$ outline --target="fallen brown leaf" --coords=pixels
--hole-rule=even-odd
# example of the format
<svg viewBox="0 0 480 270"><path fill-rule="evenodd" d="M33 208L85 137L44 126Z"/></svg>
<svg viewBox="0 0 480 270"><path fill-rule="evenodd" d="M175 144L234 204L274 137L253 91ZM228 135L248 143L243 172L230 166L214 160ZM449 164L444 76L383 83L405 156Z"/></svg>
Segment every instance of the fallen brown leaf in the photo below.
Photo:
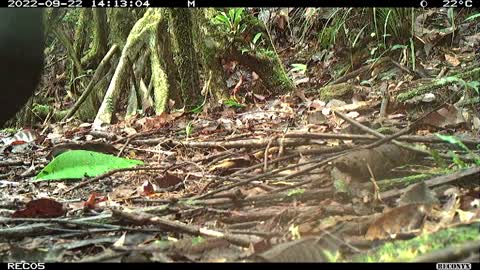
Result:
<svg viewBox="0 0 480 270"><path fill-rule="evenodd" d="M65 215L65 211L62 204L52 199L46 198L40 198L42 199L33 200L27 203L25 209L15 211L12 215L13 218L53 218Z"/></svg>

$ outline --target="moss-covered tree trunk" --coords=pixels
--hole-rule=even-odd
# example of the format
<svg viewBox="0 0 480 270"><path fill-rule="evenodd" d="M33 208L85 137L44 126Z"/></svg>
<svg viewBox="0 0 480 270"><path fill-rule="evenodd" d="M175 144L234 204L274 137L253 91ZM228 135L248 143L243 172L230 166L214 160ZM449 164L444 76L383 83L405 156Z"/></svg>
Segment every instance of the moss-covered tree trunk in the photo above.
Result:
<svg viewBox="0 0 480 270"><path fill-rule="evenodd" d="M276 94L282 94L294 91L295 89L293 83L289 78L278 56L259 52L251 53L243 53L237 50L233 49L225 55L225 58L232 60L238 61L238 63L249 68L257 73L267 88L268 89Z"/></svg>
<svg viewBox="0 0 480 270"><path fill-rule="evenodd" d="M202 65L204 77L205 91L204 95L211 94L214 100L219 101L224 100L228 98L228 89L226 83L227 80L223 69L219 52L223 51L224 48L220 48L221 44L219 41L221 37L217 30L210 22L211 19L216 13L215 9L211 8L206 9L200 9L194 10L195 26L194 30L196 43L198 48Z"/></svg>
<svg viewBox="0 0 480 270"><path fill-rule="evenodd" d="M93 36L92 45L88 53L83 57L81 61L82 65L85 69L89 69L97 66L100 61L107 52L108 40L108 33L107 14L105 9L101 8L93 9Z"/></svg>
<svg viewBox="0 0 480 270"><path fill-rule="evenodd" d="M63 45L66 48L69 58L73 63L73 65L76 71L74 74L80 74L84 71L83 70L79 57L78 59L74 47L70 37L67 34L63 26L58 25L58 27L56 28L52 28L53 32L57 38Z"/></svg>
<svg viewBox="0 0 480 270"><path fill-rule="evenodd" d="M127 66L136 60L142 49L146 47L151 48L151 43L152 37L156 37L158 26L161 19L161 13L159 9L149 9L139 21L135 24L130 33L124 46L113 76L94 122L94 126L99 126L104 123L111 123L114 111L116 110L120 96L126 92L122 93L122 90L129 89L126 84L129 80L129 71L132 69ZM152 80L154 83L154 87L159 87L167 91L169 87L165 87L165 80L160 65L152 65ZM156 60L152 59L151 62L157 62ZM156 53L150 53L155 57ZM155 67L160 67L156 70L153 70ZM160 77L154 77L158 75Z"/></svg>
<svg viewBox="0 0 480 270"><path fill-rule="evenodd" d="M157 26L151 34L149 41L149 47L151 52L150 56L151 70L152 74L150 82L154 89L155 109L156 114L158 115L166 110L168 102L169 92L170 87L169 82L168 76L163 68L162 61L160 55L159 49L160 45L159 36L167 33L159 33L160 28ZM166 17L162 17L159 22L159 24L162 24ZM163 11L160 15L166 15Z"/></svg>
<svg viewBox="0 0 480 270"><path fill-rule="evenodd" d="M108 13L110 33L109 37L110 39L110 43L118 44L119 47L122 48L124 47L128 36L137 19L132 13L129 9L123 8L111 8L113 9L108 9Z"/></svg>
<svg viewBox="0 0 480 270"><path fill-rule="evenodd" d="M105 55L107 51L109 31L107 20L107 16L106 9L100 9L88 9L82 10L76 30L76 41L80 43L76 47L77 56L81 58L81 65L84 70L96 69L100 61ZM94 118L100 105L101 98L105 93L105 83L107 83L106 79L103 79L94 85L92 91L81 105L77 113L77 115L81 120L88 121ZM87 81L93 79L89 76L87 76L82 78L79 83L82 94L86 86L91 84ZM84 54L84 48L89 44L81 44L88 40L90 40L90 49ZM107 70L111 67L107 64ZM93 35L89 37L91 31Z"/></svg>
<svg viewBox="0 0 480 270"><path fill-rule="evenodd" d="M170 10L170 23L174 38L176 47L175 55L176 54L175 60L180 77L180 85L185 108L187 110L192 109L199 105L201 101L201 96L199 70L197 55L195 48L193 35L192 31L193 27L192 11L185 8L175 8Z"/></svg>
<svg viewBox="0 0 480 270"><path fill-rule="evenodd" d="M83 55L83 52L85 48L88 38L87 34L90 27L90 23L92 19L92 9L85 8L80 10L80 13L77 25L76 24L75 37L75 51L78 59L81 59Z"/></svg>
<svg viewBox="0 0 480 270"><path fill-rule="evenodd" d="M174 59L173 51L172 47L173 45L170 32L168 29L168 20L166 19L168 15L166 10L163 11L163 19L160 21L157 36L159 40L159 46L158 50L161 56L161 61L163 69L165 72L167 77L169 88L167 97L175 101L175 108L181 108L184 106L180 85L180 76L176 65Z"/></svg>

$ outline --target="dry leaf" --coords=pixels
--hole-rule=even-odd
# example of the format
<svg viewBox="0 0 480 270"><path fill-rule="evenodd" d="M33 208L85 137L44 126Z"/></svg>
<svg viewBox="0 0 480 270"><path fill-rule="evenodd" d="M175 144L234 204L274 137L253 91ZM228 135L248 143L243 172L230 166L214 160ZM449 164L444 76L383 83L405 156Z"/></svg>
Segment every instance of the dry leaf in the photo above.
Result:
<svg viewBox="0 0 480 270"><path fill-rule="evenodd" d="M53 218L63 216L65 213L65 211L62 204L52 199L44 198L39 199L28 202L25 209L15 211L12 215L13 218Z"/></svg>
<svg viewBox="0 0 480 270"><path fill-rule="evenodd" d="M460 65L460 61L458 60L456 56L451 55L447 54L445 54L445 60L451 65L455 67L459 65Z"/></svg>

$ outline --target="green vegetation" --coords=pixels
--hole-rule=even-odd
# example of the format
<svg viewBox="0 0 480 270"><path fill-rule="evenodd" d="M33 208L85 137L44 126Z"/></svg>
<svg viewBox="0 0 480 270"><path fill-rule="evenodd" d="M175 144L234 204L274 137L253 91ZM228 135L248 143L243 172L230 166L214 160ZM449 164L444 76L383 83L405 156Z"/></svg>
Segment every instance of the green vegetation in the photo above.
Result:
<svg viewBox="0 0 480 270"><path fill-rule="evenodd" d="M480 235L478 232L479 223L467 226L447 229L430 234L428 233L423 233L419 236L413 239L405 241L396 241L387 243L378 248L363 255L352 258L353 261L358 262L400 262L411 261L420 255L444 248L463 243L467 241L480 241Z"/></svg>
<svg viewBox="0 0 480 270"><path fill-rule="evenodd" d="M80 150L71 150L59 155L46 166L40 172L35 179L34 182L49 180L80 179L84 177L94 177L114 169L127 168L135 167L144 163L136 160L131 160L95 152Z"/></svg>

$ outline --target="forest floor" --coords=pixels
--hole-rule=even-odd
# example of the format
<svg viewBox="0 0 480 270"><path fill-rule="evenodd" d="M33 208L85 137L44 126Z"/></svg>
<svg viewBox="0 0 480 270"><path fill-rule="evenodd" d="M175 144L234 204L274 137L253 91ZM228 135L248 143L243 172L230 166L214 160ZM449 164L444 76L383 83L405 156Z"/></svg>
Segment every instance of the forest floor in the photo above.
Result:
<svg viewBox="0 0 480 270"><path fill-rule="evenodd" d="M238 67L229 70L235 96L229 106L206 104L203 112L193 115L180 112L123 120L102 130L93 131L88 123L55 124L49 131L24 130L4 139L0 159L0 240L0 257L2 261L111 262L149 262L202 261L207 262L262 261L272 262L293 261L336 262L345 261L377 262L396 261L479 261L480 190L479 101L468 103L478 97L478 82L461 75L470 72L478 74L480 33L464 31L455 35L456 42L448 35L430 41L429 52L420 54L415 60L421 71L410 69L399 58L389 57L376 62L360 63L333 83L340 91L324 86L330 72L342 61L333 51L320 51L322 61L311 61L306 70L290 68L303 55L293 48L279 52L301 94L274 97L253 91L254 79L242 83L238 78L248 71ZM119 166L133 160L142 161L141 166ZM64 179L72 172L81 172L80 179Z"/></svg>

